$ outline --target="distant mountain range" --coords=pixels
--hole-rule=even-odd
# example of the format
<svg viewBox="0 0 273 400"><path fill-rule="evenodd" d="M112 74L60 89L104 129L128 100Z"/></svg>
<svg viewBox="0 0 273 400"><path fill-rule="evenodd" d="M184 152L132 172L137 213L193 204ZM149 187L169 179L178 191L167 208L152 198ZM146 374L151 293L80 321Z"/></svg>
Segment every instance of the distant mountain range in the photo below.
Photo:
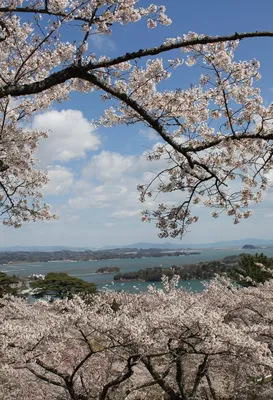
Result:
<svg viewBox="0 0 273 400"><path fill-rule="evenodd" d="M248 238L244 239L228 241L222 241L211 243L192 244L176 243L152 243L142 242L131 244L132 245L106 246L99 249L100 250L106 250L118 248L128 249L132 248L143 249L155 248L168 249L203 249L210 248L233 247L241 247L247 244L257 246L273 246L273 239L263 239ZM4 247L0 248L0 252L9 252L28 251L26 252L43 251L50 252L64 250L77 251L94 250L98 250L98 248L90 247L80 247L58 246L13 246L11 247Z"/></svg>
<svg viewBox="0 0 273 400"><path fill-rule="evenodd" d="M129 248L146 249L152 248L163 249L183 249L188 248L192 245L186 245L170 243L155 243L139 242L130 245L116 246L107 246L100 248L103 250L107 250L115 248L120 248L127 249L125 248L131 249Z"/></svg>
<svg viewBox="0 0 273 400"><path fill-rule="evenodd" d="M222 241L211 243L187 244L183 244L183 242L179 243L155 243L157 244L144 242L135 243L131 245L117 246L116 247L129 248L140 248L145 249L149 248L176 249L189 249L187 248L196 249L214 248L229 247L241 247L247 244L257 246L261 246L265 245L266 246L273 245L273 239L263 239L248 238L244 239L228 241ZM107 246L102 248L103 249L107 250L115 247L116 246Z"/></svg>
<svg viewBox="0 0 273 400"><path fill-rule="evenodd" d="M81 247L58 246L12 246L10 247L0 247L0 252L28 252L51 252L65 250L76 251L95 250L95 248Z"/></svg>
<svg viewBox="0 0 273 400"><path fill-rule="evenodd" d="M205 248L218 247L216 248L223 247L241 247L246 244L257 246L264 246L262 245L269 246L273 246L273 239L264 239L246 238L248 239L244 239L229 241L221 241L213 243L208 244L192 245L188 245L191 246L201 246L198 248Z"/></svg>

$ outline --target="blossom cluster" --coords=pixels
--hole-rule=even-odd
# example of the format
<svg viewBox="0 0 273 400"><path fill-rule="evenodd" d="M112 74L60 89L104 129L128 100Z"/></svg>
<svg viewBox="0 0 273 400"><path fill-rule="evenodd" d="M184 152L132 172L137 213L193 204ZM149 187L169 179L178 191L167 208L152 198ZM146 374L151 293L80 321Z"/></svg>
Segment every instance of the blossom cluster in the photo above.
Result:
<svg viewBox="0 0 273 400"><path fill-rule="evenodd" d="M36 159L35 154L39 140L47 138L46 132L30 131L16 125L21 111L22 113L22 102L18 108L15 102L5 99L0 102L1 109L4 110L3 115L0 119L1 128L0 141L0 213L3 224L19 228L25 221L48 220L56 217L51 214L49 205L42 202L43 196L41 190L44 184L48 182L47 174L43 171L35 168Z"/></svg>
<svg viewBox="0 0 273 400"><path fill-rule="evenodd" d="M272 108L264 105L260 90L254 83L260 79L259 64L256 60L237 62L233 56L239 41L190 46L181 49L186 55L185 63L182 57L166 62L162 59L154 59L147 62L146 66L137 66L131 69L127 79L117 79L114 84L117 92L126 94L137 106L125 101L118 106L107 109L101 122L107 126L143 121L158 132L167 144L159 144L146 158L151 161L167 160L167 168L157 174L152 182L139 185L141 202L154 193L157 198L159 193L182 192L182 201L170 208L163 204L155 212L145 211L142 216L144 221L156 220L161 237L180 236L187 232L187 227L198 220L198 216L193 214L192 205L213 207L212 216L216 218L223 212L233 217L234 224L239 223L241 219L251 217L250 205L262 201L262 194L270 183L267 176L273 165L270 141L272 137ZM171 77L173 68L192 66L196 64L207 71L206 75L201 74L199 83L187 89L161 90L159 84ZM174 40L194 40L200 36L192 32ZM138 109L145 110L145 115Z"/></svg>
<svg viewBox="0 0 273 400"><path fill-rule="evenodd" d="M0 367L1 375L0 394L9 400L19 398L51 400L63 398L72 399L78 398L86 400L92 398L115 400L124 399L160 398L172 392L179 399L204 400L213 393L215 398L262 399L265 395L272 398L272 386L257 383L272 371L273 363L272 353L273 283L272 279L261 286L245 288L234 287L226 278L218 278L212 281L203 293L194 293L175 288L178 282L175 275L171 281L163 277L164 291L151 286L148 293L135 294L106 292L84 299L76 297L70 300L58 300L51 303L39 301L30 306L22 299L7 297L1 299L0 353L1 357Z"/></svg>

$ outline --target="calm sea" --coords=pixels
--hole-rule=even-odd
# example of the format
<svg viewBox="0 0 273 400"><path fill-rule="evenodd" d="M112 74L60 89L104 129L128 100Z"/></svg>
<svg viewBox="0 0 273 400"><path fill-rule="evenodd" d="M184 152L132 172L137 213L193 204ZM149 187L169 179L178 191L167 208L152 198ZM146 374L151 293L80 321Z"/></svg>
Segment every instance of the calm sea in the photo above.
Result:
<svg viewBox="0 0 273 400"><path fill-rule="evenodd" d="M123 259L102 260L98 261L78 262L61 261L59 262L48 262L16 264L12 264L0 266L0 270L9 274L14 274L17 276L27 276L33 273L41 274L45 274L49 272L65 272L70 275L78 277L87 281L93 282L97 285L98 289L104 290L108 289L117 291L120 290L130 291L130 292L147 290L148 282L113 282L114 274L96 274L96 270L101 267L118 266L121 273L131 271L135 271L141 269L161 266L168 269L174 265L178 266L186 264L195 263L202 261L207 261L221 259L227 256L244 253L253 254L262 252L269 257L273 257L273 248L246 250L239 248L228 249L208 249L200 250L202 254L189 256L163 256L159 258ZM196 291L202 290L203 285L199 280L181 281L181 286ZM160 283L156 283L156 286L161 287Z"/></svg>

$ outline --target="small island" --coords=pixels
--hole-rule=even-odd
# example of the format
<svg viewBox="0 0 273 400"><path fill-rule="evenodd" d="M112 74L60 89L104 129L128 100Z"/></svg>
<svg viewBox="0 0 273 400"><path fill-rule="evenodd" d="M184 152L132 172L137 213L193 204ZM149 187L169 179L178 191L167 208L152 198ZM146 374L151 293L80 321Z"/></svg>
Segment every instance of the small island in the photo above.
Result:
<svg viewBox="0 0 273 400"><path fill-rule="evenodd" d="M154 282L161 281L162 275L166 275L170 277L174 275L174 274L179 275L181 280L202 280L211 279L217 274L222 274L228 272L233 269L235 264L239 261L240 257L236 257L233 261L229 263L225 263L224 260L218 260L206 262L202 262L195 264L188 264L181 266L177 266L175 265L170 268L166 268L158 267L142 269L135 271L117 274L113 277L115 281L137 281Z"/></svg>
<svg viewBox="0 0 273 400"><path fill-rule="evenodd" d="M259 247L253 245L247 244L246 244L241 248L244 249L258 249Z"/></svg>
<svg viewBox="0 0 273 400"><path fill-rule="evenodd" d="M96 270L96 273L100 273L105 274L115 273L120 271L120 267L112 266L108 267L102 267Z"/></svg>

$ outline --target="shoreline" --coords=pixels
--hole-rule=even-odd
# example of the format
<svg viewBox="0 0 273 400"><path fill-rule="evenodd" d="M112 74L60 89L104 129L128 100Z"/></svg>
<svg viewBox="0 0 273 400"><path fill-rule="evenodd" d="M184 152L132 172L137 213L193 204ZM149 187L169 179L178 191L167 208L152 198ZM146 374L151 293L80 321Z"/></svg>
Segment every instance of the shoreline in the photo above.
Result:
<svg viewBox="0 0 273 400"><path fill-rule="evenodd" d="M51 263L60 263L64 262L72 263L89 262L108 261L129 260L137 260L153 258L159 259L165 257L181 257L195 255L200 255L203 253L199 252L201 253L197 253L178 255L173 255L169 253L164 254L163 252L161 256L150 256L136 257L132 257L124 258L126 257L118 258L107 258L103 259L77 260L72 260L68 259L62 260L58 260L38 261L13 261L9 263L0 263L0 266L8 266L12 267L13 265L30 264Z"/></svg>
<svg viewBox="0 0 273 400"><path fill-rule="evenodd" d="M114 282L123 282L121 283L126 282L142 282L146 283L151 282L158 282L156 281L148 281L140 279L120 279L118 280L114 280Z"/></svg>

